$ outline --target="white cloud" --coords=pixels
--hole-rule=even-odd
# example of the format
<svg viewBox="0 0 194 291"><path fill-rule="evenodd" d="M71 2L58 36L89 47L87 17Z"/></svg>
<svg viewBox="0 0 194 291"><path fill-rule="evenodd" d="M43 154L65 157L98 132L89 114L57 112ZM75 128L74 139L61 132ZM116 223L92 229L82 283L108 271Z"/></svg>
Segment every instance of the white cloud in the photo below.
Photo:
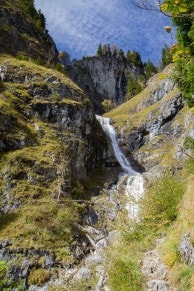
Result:
<svg viewBox="0 0 194 291"><path fill-rule="evenodd" d="M35 0L35 4L38 9L41 8L46 17L48 30L55 41L59 49L63 49L68 51L72 57L80 57L84 55L90 55L95 54L97 47L99 43L114 43L125 50L136 50L140 52L144 60L149 58L155 61L160 58L160 52L165 43L170 42L170 36L164 31L163 26L169 24L169 20L160 14L155 13L142 10L135 7L127 0L64 0L50 1L49 5L47 0Z"/></svg>

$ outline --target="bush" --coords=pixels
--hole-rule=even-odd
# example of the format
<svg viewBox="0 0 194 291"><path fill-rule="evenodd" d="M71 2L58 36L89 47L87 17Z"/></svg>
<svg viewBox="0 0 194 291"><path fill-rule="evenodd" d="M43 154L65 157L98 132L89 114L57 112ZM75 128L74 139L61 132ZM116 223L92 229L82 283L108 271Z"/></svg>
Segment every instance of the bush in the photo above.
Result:
<svg viewBox="0 0 194 291"><path fill-rule="evenodd" d="M34 269L33 271L32 269L28 278L28 283L31 285L35 285L40 286L49 280L51 276L51 273L48 271L44 269Z"/></svg>
<svg viewBox="0 0 194 291"><path fill-rule="evenodd" d="M57 63L54 68L55 70L61 73L62 73L66 72L64 70L64 66L59 63Z"/></svg>
<svg viewBox="0 0 194 291"><path fill-rule="evenodd" d="M37 65L43 65L43 61L41 57L40 56L38 57L35 59L34 58L34 63Z"/></svg>
<svg viewBox="0 0 194 291"><path fill-rule="evenodd" d="M22 60L27 61L29 60L29 57L25 55L21 52L18 52L16 56L17 61L18 60Z"/></svg>
<svg viewBox="0 0 194 291"><path fill-rule="evenodd" d="M90 101L89 97L85 96L83 99L82 103L84 104L82 105L91 105L91 99Z"/></svg>
<svg viewBox="0 0 194 291"><path fill-rule="evenodd" d="M193 59L184 57L186 58L181 58L176 61L175 67L175 71L173 77L174 80L178 85L189 107L193 107L194 105L194 63Z"/></svg>
<svg viewBox="0 0 194 291"><path fill-rule="evenodd" d="M9 283L9 278L8 280L7 273L8 267L6 262L4 261L0 261L0 288L4 287L5 285Z"/></svg>

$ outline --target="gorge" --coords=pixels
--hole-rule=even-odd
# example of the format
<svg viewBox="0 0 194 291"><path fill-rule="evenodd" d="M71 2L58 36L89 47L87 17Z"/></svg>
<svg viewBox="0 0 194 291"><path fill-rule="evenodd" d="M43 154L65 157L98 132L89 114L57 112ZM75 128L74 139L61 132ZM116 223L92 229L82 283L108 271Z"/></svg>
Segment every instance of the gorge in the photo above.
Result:
<svg viewBox="0 0 194 291"><path fill-rule="evenodd" d="M125 193L128 198L130 199L131 197L131 202L127 202L126 207L126 208L128 212L129 218L134 219L134 220L138 218L138 202L140 198L142 198L144 192L143 183L143 179L140 173L139 173L132 168L130 163L122 152L118 144L115 130L111 124L111 120L109 118L103 117L96 115L97 120L99 121L103 129L107 135L111 142L114 152L116 158L119 163L124 171L128 173L123 177L127 179Z"/></svg>
<svg viewBox="0 0 194 291"><path fill-rule="evenodd" d="M41 14L27 6L28 0L23 7L22 1L0 0L0 173L0 290L60 291L75 290L135 291L150 290L194 290L193 258L194 254L194 191L193 143L194 137L194 109L188 106L183 95L174 79L175 64L170 64L148 79L142 64L136 65L128 59L114 54L93 56L73 61L65 70L58 58L58 51L43 22L38 21ZM127 78L137 79L142 85L141 89L134 97L127 89ZM111 101L113 106L107 110L101 106L104 100ZM95 115L107 111L103 116Z"/></svg>

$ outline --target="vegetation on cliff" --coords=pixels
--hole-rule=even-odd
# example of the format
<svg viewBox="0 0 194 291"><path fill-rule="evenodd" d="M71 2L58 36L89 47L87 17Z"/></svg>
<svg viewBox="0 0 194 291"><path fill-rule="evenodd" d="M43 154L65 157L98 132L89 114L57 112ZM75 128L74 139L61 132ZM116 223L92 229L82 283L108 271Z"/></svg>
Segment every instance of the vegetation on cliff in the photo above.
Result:
<svg viewBox="0 0 194 291"><path fill-rule="evenodd" d="M30 61L19 60L9 56L1 55L0 59L1 79L0 110L1 114L0 123L1 134L0 141L0 189L1 193L0 212L0 242L6 242L5 252L11 252L15 261L11 264L12 270L16 264L19 269L27 257L30 261L28 275L30 271L29 282L34 283L37 273L29 270L45 268L44 255L52 257L51 264L57 264L72 263L74 259L72 254L77 244L76 236L83 236L77 226L80 222L80 218L85 208L75 200L79 199L88 199L90 193L96 186L86 182L87 176L95 168L103 164L103 156L105 157L106 140L103 133L95 118L89 102L86 102L87 98L82 90L67 77L59 72L38 65ZM2 264L0 275L4 286L13 286L8 284L4 275L7 266ZM12 261L8 254L5 260ZM43 270L41 274L46 273L47 271Z"/></svg>
<svg viewBox="0 0 194 291"><path fill-rule="evenodd" d="M176 63L175 72L175 79L184 95L185 99L186 99L189 106L194 106L194 95L193 97L194 89L194 29L194 19L193 15L194 11L194 3L190 0L185 1L179 0L181 1L176 1L171 3L165 2L162 7L163 11L168 11L171 15L174 23L177 28L177 34L178 44L173 50L173 59Z"/></svg>
<svg viewBox="0 0 194 291"><path fill-rule="evenodd" d="M6 54L10 54L14 56L20 55L24 58L30 58L51 66L55 65L58 61L58 52L55 45L46 28L46 21L44 16L40 10L36 11L33 0L19 0L15 1L9 0L1 0L0 13L0 53Z"/></svg>

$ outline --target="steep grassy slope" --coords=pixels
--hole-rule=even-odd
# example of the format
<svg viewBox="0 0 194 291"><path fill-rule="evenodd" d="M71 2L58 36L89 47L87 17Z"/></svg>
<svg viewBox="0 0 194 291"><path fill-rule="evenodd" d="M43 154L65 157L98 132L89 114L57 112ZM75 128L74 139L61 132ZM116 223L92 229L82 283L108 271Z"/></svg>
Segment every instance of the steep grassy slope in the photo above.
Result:
<svg viewBox="0 0 194 291"><path fill-rule="evenodd" d="M180 93L171 80L170 76L174 67L169 66L162 72L156 75L150 79L146 88L139 94L127 102L106 114L109 117L113 120L114 124L121 133L122 144L127 152L131 152L135 159L147 169L147 170L155 167L166 168L176 168L181 167L182 161L187 157L184 155L183 144L186 136L193 136L193 125L194 119L192 109L186 108L183 101Z"/></svg>
<svg viewBox="0 0 194 291"><path fill-rule="evenodd" d="M28 276L31 268L48 268L62 263L73 262L72 253L76 248L79 238L86 239L76 226L80 220L80 216L85 207L74 201L78 198L87 198L87 193L82 182L92 170L102 165L106 154L106 139L95 117L87 98L81 89L74 84L71 80L59 72L39 66L31 62L20 61L9 56L1 55L0 62L1 81L0 86L0 127L1 131L0 144L0 235L1 254L4 261L12 262L12 274L15 281Z"/></svg>

